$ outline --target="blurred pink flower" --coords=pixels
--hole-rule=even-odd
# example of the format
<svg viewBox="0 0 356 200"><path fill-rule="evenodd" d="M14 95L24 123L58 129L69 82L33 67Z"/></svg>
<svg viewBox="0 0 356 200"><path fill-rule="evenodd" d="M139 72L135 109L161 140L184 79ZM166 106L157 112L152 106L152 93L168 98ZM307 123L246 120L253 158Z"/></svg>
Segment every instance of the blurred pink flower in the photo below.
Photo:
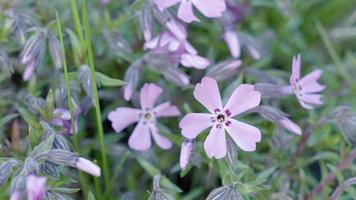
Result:
<svg viewBox="0 0 356 200"><path fill-rule="evenodd" d="M231 54L233 58L239 58L241 53L241 48L240 44L236 31L230 30L226 30L223 37L226 43L227 44Z"/></svg>
<svg viewBox="0 0 356 200"><path fill-rule="evenodd" d="M319 69L315 70L302 78L300 78L301 63L301 59L300 55L296 55L298 56L293 57L292 69L292 73L290 79L291 88L296 96L301 105L306 109L312 109L314 106L323 104L322 99L322 95L319 94L319 92L323 91L325 87L317 82L320 78L322 74L322 70Z"/></svg>
<svg viewBox="0 0 356 200"><path fill-rule="evenodd" d="M197 84L194 91L194 97L205 107L210 111L210 114L200 113L189 113L183 118L179 125L182 130L182 135L189 139L193 139L198 136L199 133L212 126L212 128L204 143L204 148L209 158L214 157L218 159L223 158L227 153L225 130L226 130L236 144L244 151L254 151L256 148L256 143L261 140L261 134L258 128L231 118L248 110L256 107L260 104L261 94L254 90L254 86L249 84L243 84L236 88L227 102L223 108L223 106L216 80L208 77L203 78L201 83Z"/></svg>
<svg viewBox="0 0 356 200"><path fill-rule="evenodd" d="M54 108L53 114L57 116L58 117L53 118L51 122L51 124L62 127L64 129L59 133L66 134L73 134L73 130L75 134L76 133L78 129L78 118L77 113L74 117L74 126L72 131L71 124L71 118L69 110L68 110L64 108L56 108L55 110Z"/></svg>
<svg viewBox="0 0 356 200"><path fill-rule="evenodd" d="M182 170L185 170L189 163L191 157L193 153L194 147L193 141L189 139L187 140L186 140L182 143L180 155L180 166Z"/></svg>
<svg viewBox="0 0 356 200"><path fill-rule="evenodd" d="M145 151L149 149L151 145L151 135L159 147L163 149L169 149L172 145L171 141L167 138L159 134L158 127L157 129L156 122L157 118L164 117L169 117L178 116L180 113L176 106L171 105L169 102L162 103L155 107L154 106L157 99L163 91L161 88L154 84L150 83L148 84L146 83L142 88L140 92L140 99L141 109L130 108L126 107L120 107L109 113L108 118L112 123L112 126L115 131L119 133L128 126L133 123L138 122L138 123L128 141L129 147L135 150L141 151Z"/></svg>
<svg viewBox="0 0 356 200"><path fill-rule="evenodd" d="M10 196L10 200L21 200L21 192L15 191L17 192L12 192Z"/></svg>
<svg viewBox="0 0 356 200"><path fill-rule="evenodd" d="M204 16L208 17L213 18L221 17L223 12L226 10L226 5L225 0L153 0L161 11L165 10L165 9L175 5L175 4L180 3L177 16L182 20L187 23L190 23L194 21L199 21L199 20L195 15L193 9L193 4Z"/></svg>
<svg viewBox="0 0 356 200"><path fill-rule="evenodd" d="M196 50L186 39L186 35L180 35L181 38L176 37L176 35L170 32L166 31L155 37L151 40L146 42L144 46L145 49L150 49L156 52L169 53L170 58L174 62L180 62L183 66L188 67L193 67L199 69L204 69L210 64L209 60L203 57L199 56Z"/></svg>
<svg viewBox="0 0 356 200"><path fill-rule="evenodd" d="M94 163L89 160L85 159L86 158L79 157L76 162L75 165L76 168L87 173L92 175L98 177L101 175L101 170L99 166L98 166Z"/></svg>
<svg viewBox="0 0 356 200"><path fill-rule="evenodd" d="M40 200L44 199L45 195L45 194L47 191L47 178L34 175L29 175L27 178L26 182L27 198L29 200Z"/></svg>

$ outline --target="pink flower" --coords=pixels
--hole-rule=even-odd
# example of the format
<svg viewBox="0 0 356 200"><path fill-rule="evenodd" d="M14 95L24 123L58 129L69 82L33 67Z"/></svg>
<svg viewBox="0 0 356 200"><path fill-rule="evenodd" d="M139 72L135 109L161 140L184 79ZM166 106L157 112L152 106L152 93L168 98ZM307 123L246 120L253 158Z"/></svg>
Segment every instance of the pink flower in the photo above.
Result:
<svg viewBox="0 0 356 200"><path fill-rule="evenodd" d="M184 39L177 38L173 33L167 31L160 34L160 35L145 43L144 48L153 50L156 52L170 53L168 54L173 62L180 62L183 66L188 67L193 67L199 69L204 69L210 64L209 60L203 57L199 56L195 48L185 39L183 35L179 37Z"/></svg>
<svg viewBox="0 0 356 200"><path fill-rule="evenodd" d="M192 140L185 140L182 144L181 148L180 157L180 166L182 170L185 170L188 165L194 149L194 145Z"/></svg>
<svg viewBox="0 0 356 200"><path fill-rule="evenodd" d="M314 106L323 104L322 99L321 101L322 96L318 93L324 90L325 86L322 85L317 82L320 78L322 74L322 70L319 69L315 70L304 77L300 79L301 59L300 55L295 56L297 57L293 57L292 69L292 73L290 79L290 81L291 87L298 100L302 106L306 109L312 109Z"/></svg>
<svg viewBox="0 0 356 200"><path fill-rule="evenodd" d="M163 91L161 88L156 85L151 83L149 84L146 83L142 88L140 92L140 99L141 109L137 109L125 107L120 107L113 111L109 113L108 118L112 123L112 126L115 131L119 133L128 126L133 123L138 122L138 123L128 141L129 147L135 150L141 151L145 151L149 149L151 145L151 135L159 147L163 149L167 149L171 148L172 144L170 140L164 136L160 135L156 123L157 119L161 117L170 117L177 116L180 114L176 106L171 105L169 102L162 103L155 107L154 106L157 99Z"/></svg>
<svg viewBox="0 0 356 200"><path fill-rule="evenodd" d="M227 9L226 8L225 0L153 0L161 11L165 10L165 9L175 5L175 4L180 3L180 5L178 9L178 17L182 20L188 23L190 23L194 21L199 21L199 20L195 15L193 9L193 4L204 16L208 17L213 18L221 17L223 12Z"/></svg>
<svg viewBox="0 0 356 200"><path fill-rule="evenodd" d="M226 130L233 140L242 150L249 151L254 151L256 148L256 143L261 140L261 134L258 128L236 120L232 118L248 110L256 107L260 104L261 94L254 90L254 86L249 84L243 84L236 88L227 102L224 107L223 107L217 83L214 79L207 77L203 78L201 83L197 84L193 93L195 98L205 107L210 111L210 114L200 113L189 113L183 118L179 125L182 130L182 135L189 139L193 139L197 137L199 133L207 128L212 127L212 128L204 143L204 148L209 158L214 157L218 159L223 158L227 153L225 130Z"/></svg>
<svg viewBox="0 0 356 200"><path fill-rule="evenodd" d="M44 199L45 195L45 194L47 191L47 178L34 175L29 175L27 178L26 183L27 195L27 199L30 200L40 200Z"/></svg>
<svg viewBox="0 0 356 200"><path fill-rule="evenodd" d="M73 131L76 133L78 129L78 119L77 114L74 118L74 126L73 128L74 130L72 130L71 123L71 118L69 110L68 110L64 108L56 108L55 110L54 108L53 114L57 116L58 117L53 118L51 122L51 124L58 126L60 126L63 130L59 133L66 134L73 134Z"/></svg>
<svg viewBox="0 0 356 200"><path fill-rule="evenodd" d="M101 175L101 170L99 166L98 166L94 163L84 158L80 157L79 157L76 162L75 165L76 168L87 173L92 175L98 177Z"/></svg>

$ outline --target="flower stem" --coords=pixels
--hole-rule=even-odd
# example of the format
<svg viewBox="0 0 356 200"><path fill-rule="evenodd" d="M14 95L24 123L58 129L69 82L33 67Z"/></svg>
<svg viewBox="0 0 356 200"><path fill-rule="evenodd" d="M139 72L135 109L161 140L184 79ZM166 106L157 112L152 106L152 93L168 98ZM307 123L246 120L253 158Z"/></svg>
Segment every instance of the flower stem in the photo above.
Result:
<svg viewBox="0 0 356 200"><path fill-rule="evenodd" d="M74 126L75 128L74 120L73 107L71 102L72 98L70 84L70 79L68 71L67 63L66 59L65 54L64 42L62 33L61 24L57 11L56 12L56 16L58 32L59 37L61 45L62 62L63 64L65 83L69 112L70 112L71 130L73 137L72 135L75 151L79 152L79 147L78 143L77 134L73 132L75 131ZM87 183L85 180L84 174L81 172L79 172L80 177L80 181L84 195L87 193Z"/></svg>
<svg viewBox="0 0 356 200"><path fill-rule="evenodd" d="M104 140L104 134L102 122L102 117L100 108L99 97L97 88L97 84L95 72L94 62L94 58L91 41L89 22L87 12L87 7L86 0L83 0L82 5L82 11L84 27L85 37L85 41L87 49L87 52L90 69L90 75L92 83L93 96L92 97L94 102L96 117L97 126L98 132L97 136L99 140L100 144L102 168L103 168L104 179L105 187L109 187L110 180L109 177L108 164L106 154L106 146Z"/></svg>

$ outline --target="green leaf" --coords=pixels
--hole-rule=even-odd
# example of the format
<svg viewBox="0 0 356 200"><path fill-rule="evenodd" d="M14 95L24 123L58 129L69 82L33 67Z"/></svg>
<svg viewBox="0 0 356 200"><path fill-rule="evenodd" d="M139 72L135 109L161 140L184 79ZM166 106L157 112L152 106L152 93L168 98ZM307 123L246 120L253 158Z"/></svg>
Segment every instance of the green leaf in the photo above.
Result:
<svg viewBox="0 0 356 200"><path fill-rule="evenodd" d="M79 188L51 188L50 190L55 192L67 194L72 194L76 193L81 189Z"/></svg>
<svg viewBox="0 0 356 200"><path fill-rule="evenodd" d="M33 157L39 154L47 151L51 149L52 147L52 146L54 139L54 135L55 134L51 135L44 140L44 141L34 148L34 149L31 153L30 155Z"/></svg>
<svg viewBox="0 0 356 200"><path fill-rule="evenodd" d="M88 196L87 200L96 200L93 193L90 191L88 192Z"/></svg>
<svg viewBox="0 0 356 200"><path fill-rule="evenodd" d="M5 124L9 122L13 119L17 117L18 115L17 113L14 113L7 115L1 118L0 121L0 127L4 126Z"/></svg>
<svg viewBox="0 0 356 200"><path fill-rule="evenodd" d="M97 72L95 72L100 84L104 86L111 87L121 86L124 85L125 82L121 80L112 78L102 73L95 71Z"/></svg>
<svg viewBox="0 0 356 200"><path fill-rule="evenodd" d="M160 170L147 161L142 158L137 158L137 160L139 163L151 177L153 177L157 175L161 175L161 185L168 189L173 190L171 191L176 192L178 193L183 192L178 186L173 183L166 177L162 175L161 174Z"/></svg>
<svg viewBox="0 0 356 200"><path fill-rule="evenodd" d="M41 126L37 121L36 117L31 113L29 112L25 109L17 105L16 106L17 110L25 121L30 125L36 128L41 128Z"/></svg>

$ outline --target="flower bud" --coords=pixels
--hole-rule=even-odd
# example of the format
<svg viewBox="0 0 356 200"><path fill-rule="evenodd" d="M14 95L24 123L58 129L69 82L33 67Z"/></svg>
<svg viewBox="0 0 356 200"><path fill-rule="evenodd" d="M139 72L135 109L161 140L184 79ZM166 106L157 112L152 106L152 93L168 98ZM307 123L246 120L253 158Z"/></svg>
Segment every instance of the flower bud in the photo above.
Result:
<svg viewBox="0 0 356 200"><path fill-rule="evenodd" d="M80 170L92 175L95 176L99 177L101 175L101 171L100 167L95 164L92 162L84 158L80 157L77 160L76 164L75 162L75 167Z"/></svg>
<svg viewBox="0 0 356 200"><path fill-rule="evenodd" d="M34 175L29 175L27 178L26 182L27 198L29 200L40 200L44 199L45 195L47 191L47 178Z"/></svg>
<svg viewBox="0 0 356 200"><path fill-rule="evenodd" d="M194 147L193 141L191 140L187 140L182 143L180 155L180 166L182 170L185 170L189 163L191 157L193 153Z"/></svg>

